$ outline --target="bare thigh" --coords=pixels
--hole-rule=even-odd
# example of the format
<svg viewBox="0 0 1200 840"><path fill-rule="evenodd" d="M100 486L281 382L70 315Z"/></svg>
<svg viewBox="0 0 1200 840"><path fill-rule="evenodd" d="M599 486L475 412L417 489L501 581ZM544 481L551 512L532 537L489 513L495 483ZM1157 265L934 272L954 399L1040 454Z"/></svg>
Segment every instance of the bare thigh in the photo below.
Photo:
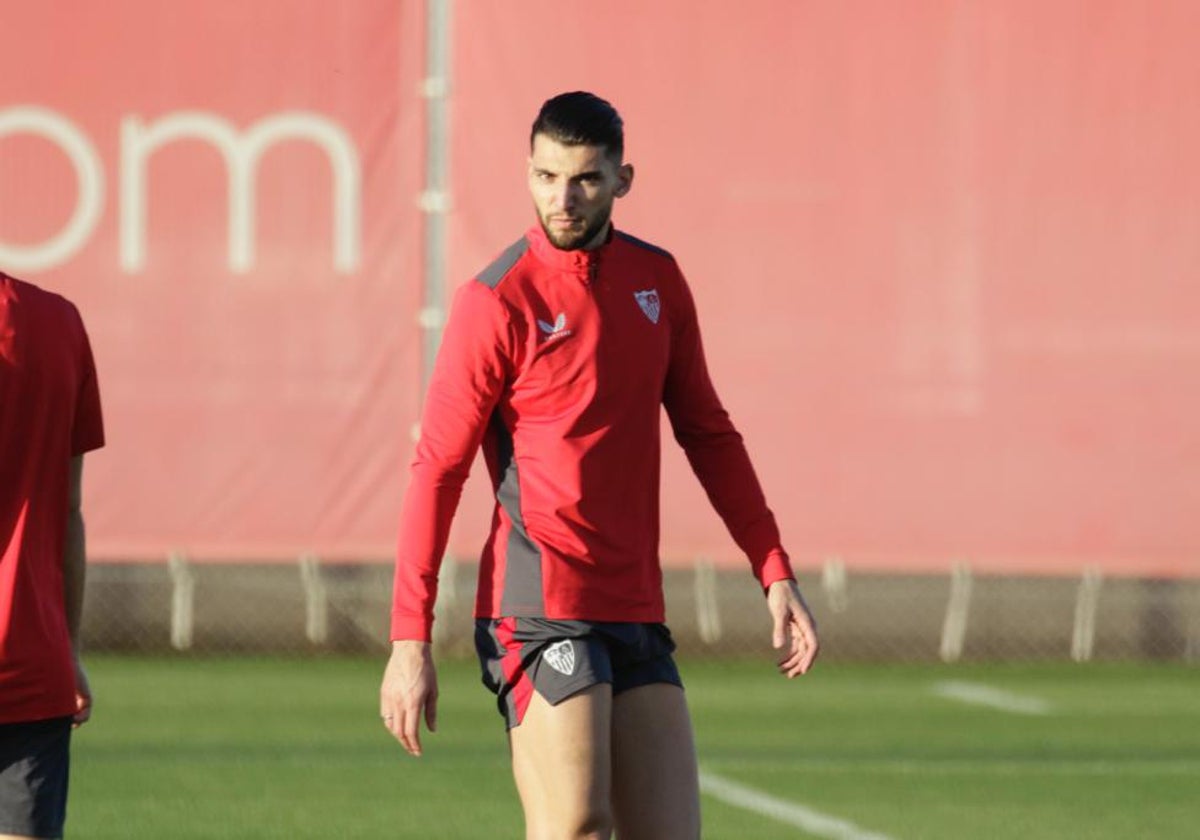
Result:
<svg viewBox="0 0 1200 840"><path fill-rule="evenodd" d="M675 685L656 683L621 692L612 700L613 805L619 840L695 840L700 837L700 817L698 771L692 729L683 690Z"/></svg>
<svg viewBox="0 0 1200 840"><path fill-rule="evenodd" d="M525 815L527 840L574 840L578 838L606 840L612 833L611 783L612 771L610 741L612 706L611 686L602 682L552 706L535 691L521 724L509 731L514 775Z"/></svg>

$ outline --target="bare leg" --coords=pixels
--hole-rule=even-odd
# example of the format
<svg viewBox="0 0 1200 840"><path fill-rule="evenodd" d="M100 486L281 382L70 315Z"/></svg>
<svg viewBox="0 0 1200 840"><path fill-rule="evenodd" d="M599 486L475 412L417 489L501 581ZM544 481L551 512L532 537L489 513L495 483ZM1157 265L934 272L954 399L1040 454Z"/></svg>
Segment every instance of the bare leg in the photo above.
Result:
<svg viewBox="0 0 1200 840"><path fill-rule="evenodd" d="M525 815L527 840L608 840L612 834L610 729L612 713L611 685L597 684L553 706L535 691L521 724L510 731L514 775Z"/></svg>
<svg viewBox="0 0 1200 840"><path fill-rule="evenodd" d="M682 689L671 684L657 683L628 690L616 696L612 705L613 779L613 807L619 840L695 840L700 837L700 818L698 769L690 719Z"/></svg>

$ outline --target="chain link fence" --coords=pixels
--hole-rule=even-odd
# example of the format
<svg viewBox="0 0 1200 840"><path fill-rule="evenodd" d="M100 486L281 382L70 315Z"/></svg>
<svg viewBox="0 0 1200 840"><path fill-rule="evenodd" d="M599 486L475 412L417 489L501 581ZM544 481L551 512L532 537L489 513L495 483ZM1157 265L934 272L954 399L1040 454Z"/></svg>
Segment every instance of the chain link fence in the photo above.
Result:
<svg viewBox="0 0 1200 840"><path fill-rule="evenodd" d="M1154 659L1200 662L1200 579L1105 578L1092 569L1075 578L978 575L962 564L946 575L859 574L832 560L818 573L801 573L800 585L820 626L825 660L912 661ZM390 563L322 563L313 556L282 563L241 564L192 562L177 554L164 563L95 563L90 567L83 630L87 650L148 653L176 651L210 654L265 654L382 653L386 650L392 573ZM665 571L668 623L684 655L738 656L767 654L771 631L761 591L745 569L721 569L700 561L692 568ZM443 655L471 656L476 565L449 561L443 567L434 642Z"/></svg>

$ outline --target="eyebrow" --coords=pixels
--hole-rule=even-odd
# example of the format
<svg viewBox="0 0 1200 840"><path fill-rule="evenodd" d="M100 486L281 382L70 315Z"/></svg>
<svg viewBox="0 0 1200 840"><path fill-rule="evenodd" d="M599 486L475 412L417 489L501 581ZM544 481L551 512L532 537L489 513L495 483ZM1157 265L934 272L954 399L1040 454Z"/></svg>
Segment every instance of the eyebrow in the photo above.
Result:
<svg viewBox="0 0 1200 840"><path fill-rule="evenodd" d="M571 176L571 180L579 180L593 178L603 178L603 173L600 169L594 170L587 170ZM535 173L552 175L560 177L563 173L542 167L533 167Z"/></svg>

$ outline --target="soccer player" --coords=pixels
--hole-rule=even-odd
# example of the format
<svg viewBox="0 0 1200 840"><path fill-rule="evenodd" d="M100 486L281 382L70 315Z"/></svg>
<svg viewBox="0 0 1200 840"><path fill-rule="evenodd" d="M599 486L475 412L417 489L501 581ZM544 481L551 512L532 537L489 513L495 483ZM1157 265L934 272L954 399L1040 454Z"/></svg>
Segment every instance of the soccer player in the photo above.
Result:
<svg viewBox="0 0 1200 840"><path fill-rule="evenodd" d="M476 610L476 644L485 678L508 725L513 770L530 838L607 838L615 827L622 840L699 837L698 772L691 726L665 617L658 549L659 523L660 406L665 406L676 438L765 591L782 673L790 678L808 671L818 652L818 639L745 448L709 381L691 294L672 255L612 227L612 204L631 189L635 170L623 160L623 120L607 101L578 91L547 100L532 127L527 179L539 222L456 295L427 395L421 435L402 509L391 628L393 648L381 685L381 714L385 727L414 755L421 755L420 722L436 727L437 681L429 646L439 565L468 468L481 442L497 502L481 563Z"/></svg>
<svg viewBox="0 0 1200 840"><path fill-rule="evenodd" d="M79 654L79 632L84 586L85 548L80 488L84 453L104 445L97 379L88 339L77 309L66 299L0 273L0 610L0 837L61 838L65 819L71 730L90 719L92 697Z"/></svg>

